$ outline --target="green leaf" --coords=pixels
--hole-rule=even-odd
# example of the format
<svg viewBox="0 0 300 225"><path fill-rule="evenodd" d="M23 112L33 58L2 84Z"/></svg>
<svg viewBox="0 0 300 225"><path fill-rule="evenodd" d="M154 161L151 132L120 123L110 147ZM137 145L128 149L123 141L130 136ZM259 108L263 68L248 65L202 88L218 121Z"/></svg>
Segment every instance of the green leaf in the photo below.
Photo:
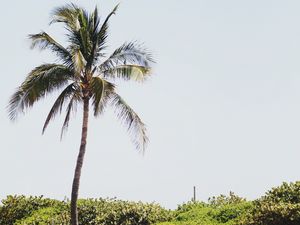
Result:
<svg viewBox="0 0 300 225"><path fill-rule="evenodd" d="M91 86L92 100L93 100L92 104L94 108L94 116L96 116L100 115L103 111L104 108L107 104L108 100L109 100L111 95L114 91L115 87L113 84L98 77L93 77L91 82Z"/></svg>
<svg viewBox="0 0 300 225"><path fill-rule="evenodd" d="M74 93L77 92L76 94L77 96L80 95L78 86L77 88L76 86L76 83L72 83L66 87L61 93L56 100L49 113L44 124L42 133L44 133L51 119L53 119L58 112L60 112L61 113L63 106L66 100L68 100L71 98L73 98Z"/></svg>
<svg viewBox="0 0 300 225"><path fill-rule="evenodd" d="M55 90L59 89L64 86L70 81L74 80L73 73L66 66L57 64L43 64L30 72L25 80L19 87L10 99L8 107L10 119L15 120L20 112L24 112L24 109L31 107L35 102L49 94Z"/></svg>
<svg viewBox="0 0 300 225"><path fill-rule="evenodd" d="M135 42L130 42L124 44L120 47L115 50L112 55L99 66L100 67L100 71L104 71L111 68L121 65L129 65L133 64L134 65L141 66L149 68L151 63L154 63L154 61L150 52L149 52L139 44Z"/></svg>
<svg viewBox="0 0 300 225"><path fill-rule="evenodd" d="M144 151L146 147L148 140L147 133L145 125L140 118L133 110L118 94L114 93L112 97L112 101L111 103L114 108L118 118L120 119L123 124L127 126L128 131L132 138L132 140L138 150Z"/></svg>
<svg viewBox="0 0 300 225"><path fill-rule="evenodd" d="M121 65L119 66L110 68L105 71L102 72L103 76L106 78L110 78L114 79L117 78L121 78L125 80L144 81L150 76L151 69L149 67L134 65Z"/></svg>
<svg viewBox="0 0 300 225"><path fill-rule="evenodd" d="M52 37L45 32L40 32L42 33L28 35L32 42L31 47L32 48L38 47L42 50L47 48L51 50L55 53L56 53L59 58L63 61L65 65L70 66L72 63L72 57L67 49L66 49L52 38Z"/></svg>

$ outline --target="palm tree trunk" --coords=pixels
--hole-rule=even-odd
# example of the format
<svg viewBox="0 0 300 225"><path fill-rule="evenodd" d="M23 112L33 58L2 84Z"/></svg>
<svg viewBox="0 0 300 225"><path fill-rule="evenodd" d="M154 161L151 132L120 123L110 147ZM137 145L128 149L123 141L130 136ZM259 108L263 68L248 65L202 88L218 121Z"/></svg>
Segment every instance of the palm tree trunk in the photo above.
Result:
<svg viewBox="0 0 300 225"><path fill-rule="evenodd" d="M78 220L77 203L79 188L81 173L86 147L87 134L88 126L89 105L89 98L85 97L83 101L84 104L83 113L82 134L80 148L77 160L74 177L73 180L72 190L71 199L71 225L78 225Z"/></svg>

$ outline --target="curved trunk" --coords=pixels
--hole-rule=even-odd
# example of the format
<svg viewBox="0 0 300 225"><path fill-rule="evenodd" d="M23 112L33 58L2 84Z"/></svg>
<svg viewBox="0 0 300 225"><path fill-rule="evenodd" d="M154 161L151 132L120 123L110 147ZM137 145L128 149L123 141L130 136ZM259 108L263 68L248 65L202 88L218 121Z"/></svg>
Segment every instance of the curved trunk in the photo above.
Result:
<svg viewBox="0 0 300 225"><path fill-rule="evenodd" d="M88 127L89 104L89 99L85 97L83 101L84 105L83 110L83 115L82 132L80 148L77 160L74 177L73 180L72 190L71 199L71 225L78 225L78 220L77 203L79 187L82 167L86 148L87 133Z"/></svg>

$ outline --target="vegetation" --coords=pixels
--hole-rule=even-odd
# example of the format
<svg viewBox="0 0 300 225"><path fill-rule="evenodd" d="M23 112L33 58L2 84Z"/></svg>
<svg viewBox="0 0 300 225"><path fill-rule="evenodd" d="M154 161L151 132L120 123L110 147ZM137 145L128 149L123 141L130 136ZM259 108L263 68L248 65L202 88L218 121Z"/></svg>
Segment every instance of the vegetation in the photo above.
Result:
<svg viewBox="0 0 300 225"><path fill-rule="evenodd" d="M222 225L236 225L240 219L247 211L251 209L253 203L246 201L246 200L235 195L234 193L230 192L229 196L219 195L221 196L210 198L208 203L200 202L190 202L180 205L174 213L173 215L174 219L171 221L158 224L161 225Z"/></svg>
<svg viewBox="0 0 300 225"><path fill-rule="evenodd" d="M264 224L273 225L296 225L300 224L300 181L293 183L283 183L281 186L274 188L266 193L266 195L257 200L253 202L254 207L250 210L240 223L240 225L266 225Z"/></svg>
<svg viewBox="0 0 300 225"><path fill-rule="evenodd" d="M134 224L148 225L163 221L169 221L172 217L171 211L164 209L157 204L152 203L150 204L145 203L124 201L113 199L80 199L78 202L79 225L85 225L89 224L94 225L102 224L104 225L119 224L127 225ZM69 225L70 217L69 211L70 209L70 201L58 201L49 199L45 199L41 197L31 197L27 198L24 196L8 196L7 199L3 200L0 209L0 225L46 225L50 224L61 225Z"/></svg>
<svg viewBox="0 0 300 225"><path fill-rule="evenodd" d="M118 6L115 7L105 20L100 20L97 8L91 13L73 4L62 6L53 10L51 23L62 23L66 29L67 48L60 44L46 32L29 35L32 42L32 48L48 49L55 53L59 63L48 63L38 66L29 73L24 81L12 96L9 103L9 115L12 120L16 119L18 114L31 106L39 100L57 90L62 91L54 103L47 117L43 127L43 133L51 120L66 106L66 115L62 129L62 134L67 127L73 111L75 111L78 104L83 104L83 116L81 142L74 175L71 198L71 225L78 225L77 201L82 167L86 148L88 125L89 112L90 104L93 108L93 113L96 117L100 115L108 104L115 108L118 116L128 127L129 134L131 134L135 145L138 150L144 150L147 140L146 130L144 124L139 117L117 93L115 86L111 81L117 78L127 80L144 81L150 74L152 57L143 47L135 42L125 43L114 51L108 58L104 58L108 33L108 22L111 16L115 14ZM39 212L46 216L55 213L55 210L49 209L44 209Z"/></svg>
<svg viewBox="0 0 300 225"><path fill-rule="evenodd" d="M9 196L4 200L2 200L2 205L0 208L0 224L3 225L11 225L16 224L16 221L21 220L24 218L30 217L41 209L52 208L59 211L63 211L66 207L66 203L60 201L43 198L42 196L38 197L30 197L26 198L25 196Z"/></svg>
<svg viewBox="0 0 300 225"><path fill-rule="evenodd" d="M173 211L167 210L154 203L149 204L140 202L135 202L123 201L115 199L79 199L78 204L79 225L148 225L152 224L161 225L296 225L300 224L300 182L294 183L284 183L280 186L272 189L259 199L252 201L248 201L230 192L228 196L222 195L210 198L207 202L189 202L179 205L177 209ZM9 196L3 200L0 206L0 225L70 225L70 202L53 200L41 197Z"/></svg>

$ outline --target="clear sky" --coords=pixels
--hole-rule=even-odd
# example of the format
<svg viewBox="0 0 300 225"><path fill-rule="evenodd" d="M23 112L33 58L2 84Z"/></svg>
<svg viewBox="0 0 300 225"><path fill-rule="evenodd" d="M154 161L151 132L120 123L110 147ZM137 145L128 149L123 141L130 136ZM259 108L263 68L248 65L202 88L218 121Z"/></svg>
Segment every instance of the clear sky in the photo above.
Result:
<svg viewBox="0 0 300 225"><path fill-rule="evenodd" d="M109 52L126 41L139 40L151 49L157 62L154 67L153 77L143 85L132 83L118 83L119 91L127 101L140 115L148 127L150 143L144 156L136 152L125 129L116 119L111 110L97 120L91 118L86 156L83 169L80 191L80 197L115 197L131 200L154 201L170 208L191 199L193 186L197 186L197 199L206 200L210 196L227 193L231 190L239 195L252 199L259 197L267 190L283 182L299 180L300 162L300 2L296 0L189 0L185 1L163 0L123 0L116 16L111 18L109 34ZM55 94L37 104L15 123L9 122L6 107L10 96L32 68L44 62L53 62L54 56L46 51L30 50L27 35L45 30L63 43L64 32L59 25L48 26L50 13L53 8L70 2L61 0L41 1L28 0L22 1L11 0L2 2L0 46L1 83L0 94L1 143L0 154L0 200L10 194L42 195L59 199L70 196L74 168L79 147L81 118L80 109L72 120L67 134L61 143L59 137L63 117L56 119L49 127L44 136L40 135L42 126L48 112L55 99ZM104 18L118 1L93 1L72 1L90 10L97 4Z"/></svg>

